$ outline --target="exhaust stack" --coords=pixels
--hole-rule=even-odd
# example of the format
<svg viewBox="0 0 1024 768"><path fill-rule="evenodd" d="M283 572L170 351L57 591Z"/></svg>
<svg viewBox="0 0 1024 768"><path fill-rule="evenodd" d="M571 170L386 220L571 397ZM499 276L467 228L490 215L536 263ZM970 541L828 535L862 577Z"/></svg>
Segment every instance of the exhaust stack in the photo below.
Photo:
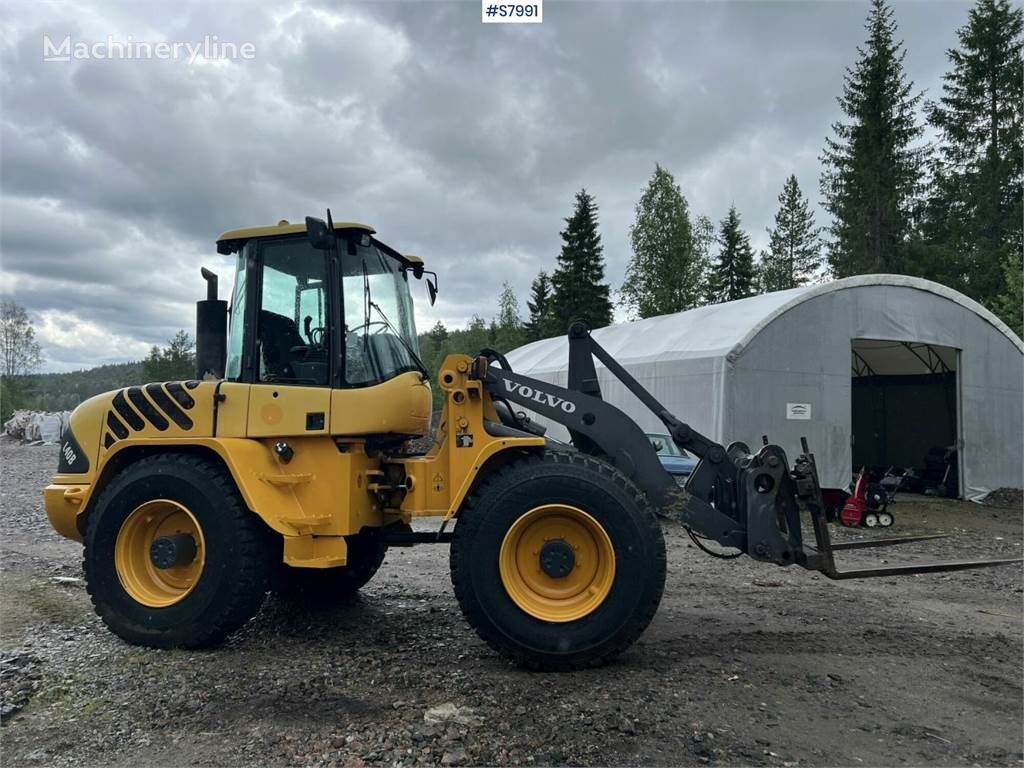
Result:
<svg viewBox="0 0 1024 768"><path fill-rule="evenodd" d="M196 371L198 379L223 377L226 358L227 312L227 302L218 298L218 275L203 266L201 273L207 284L207 298L197 302L196 327Z"/></svg>

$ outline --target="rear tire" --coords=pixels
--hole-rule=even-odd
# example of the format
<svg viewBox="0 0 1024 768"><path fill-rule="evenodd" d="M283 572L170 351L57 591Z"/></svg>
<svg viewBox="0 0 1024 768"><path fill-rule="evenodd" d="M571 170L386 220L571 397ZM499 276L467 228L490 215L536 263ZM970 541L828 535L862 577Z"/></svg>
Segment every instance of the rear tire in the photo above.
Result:
<svg viewBox="0 0 1024 768"><path fill-rule="evenodd" d="M347 537L347 565L339 567L323 569L292 567L282 563L276 590L285 599L314 604L327 604L352 600L360 589L371 580L383 563L387 550L381 528L365 528L357 534Z"/></svg>
<svg viewBox="0 0 1024 768"><path fill-rule="evenodd" d="M200 648L215 645L254 616L264 600L272 567L270 537L261 520L246 508L230 476L218 465L194 456L167 454L143 458L116 475L102 492L88 520L85 536L84 566L87 589L98 615L115 634L132 644L161 648ZM181 565L162 569L153 564L149 549L155 537L187 533L196 545L192 559Z"/></svg>
<svg viewBox="0 0 1024 768"><path fill-rule="evenodd" d="M488 645L518 664L536 670L569 670L604 664L634 643L655 615L662 594L666 571L665 547L660 525L637 488L621 473L605 463L577 453L548 452L542 457L533 457L496 470L474 492L460 513L449 554L454 591L468 622Z"/></svg>

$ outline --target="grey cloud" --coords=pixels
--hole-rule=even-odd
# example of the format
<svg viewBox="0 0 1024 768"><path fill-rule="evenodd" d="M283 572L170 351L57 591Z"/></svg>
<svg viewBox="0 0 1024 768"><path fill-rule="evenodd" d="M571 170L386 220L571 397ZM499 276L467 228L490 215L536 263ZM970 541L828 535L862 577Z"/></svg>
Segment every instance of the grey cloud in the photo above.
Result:
<svg viewBox="0 0 1024 768"><path fill-rule="evenodd" d="M617 287L625 268L633 207L657 161L674 172L694 211L719 220L735 200L756 243L763 242L783 179L794 171L811 198L817 200L818 154L834 118L843 74L862 38L867 3L547 3L543 25L481 25L474 3L294 4L118 4L96 0L78 5L9 4L0 41L0 199L3 282L38 317L75 317L115 338L150 345L193 323L191 302L200 291L199 264L230 272L230 261L214 255L213 240L224 229L302 217L330 205L337 218L367 221L398 248L421 254L440 272L444 294L434 309L421 300L420 325L491 315L502 280L516 287L523 308L532 275L553 265L574 191L584 185L598 197L610 281ZM182 61L97 61L57 64L42 62L41 39L46 34L79 39L200 40L206 35L257 45L255 60L190 66ZM937 88L955 29L967 16L965 3L902 3L895 12L908 46L907 70L920 87ZM55 332L46 352L55 368L89 361L90 350Z"/></svg>

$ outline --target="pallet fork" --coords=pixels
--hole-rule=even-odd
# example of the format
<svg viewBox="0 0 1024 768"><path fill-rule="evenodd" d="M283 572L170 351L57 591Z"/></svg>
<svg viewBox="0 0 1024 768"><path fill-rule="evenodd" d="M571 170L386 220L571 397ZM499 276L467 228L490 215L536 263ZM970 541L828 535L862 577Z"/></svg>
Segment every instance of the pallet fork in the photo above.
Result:
<svg viewBox="0 0 1024 768"><path fill-rule="evenodd" d="M569 332L568 388L559 387L514 372L503 357L486 349L477 362L474 376L484 381L493 399L518 404L568 428L573 445L580 451L603 458L625 473L642 489L661 516L678 520L693 535L736 549L755 559L783 566L797 565L837 580L919 574L999 566L1023 562L1020 558L958 561L839 570L833 557L836 552L881 547L944 538L942 534L835 543L830 536L815 460L804 437L801 441L802 452L790 468L784 449L767 441L756 454L740 441L724 447L676 418L596 341L582 323L574 323ZM682 488L662 466L645 433L632 419L602 399L595 366L595 358L662 421L676 445L701 460ZM805 543L802 526L805 511L814 534L814 546ZM511 426L525 426L513 413Z"/></svg>

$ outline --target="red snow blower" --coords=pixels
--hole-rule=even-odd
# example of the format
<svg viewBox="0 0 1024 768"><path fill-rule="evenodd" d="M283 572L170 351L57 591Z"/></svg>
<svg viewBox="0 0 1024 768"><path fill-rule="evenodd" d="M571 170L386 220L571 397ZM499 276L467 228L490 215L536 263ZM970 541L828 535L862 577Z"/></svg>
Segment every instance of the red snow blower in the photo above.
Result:
<svg viewBox="0 0 1024 768"><path fill-rule="evenodd" d="M871 528L893 526L894 516L887 508L891 497L879 483L873 482L871 474L863 467L855 480L852 494L846 500L839 514L839 519L842 524L849 527L861 526Z"/></svg>

